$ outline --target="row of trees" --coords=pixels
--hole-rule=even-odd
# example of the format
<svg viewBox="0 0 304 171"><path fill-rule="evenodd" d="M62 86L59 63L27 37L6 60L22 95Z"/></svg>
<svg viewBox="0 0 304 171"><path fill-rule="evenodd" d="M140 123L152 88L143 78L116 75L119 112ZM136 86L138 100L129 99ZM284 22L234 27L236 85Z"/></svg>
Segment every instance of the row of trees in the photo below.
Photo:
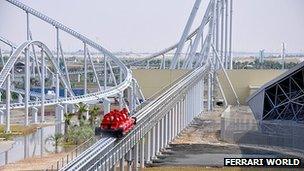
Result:
<svg viewBox="0 0 304 171"><path fill-rule="evenodd" d="M91 138L94 134L94 129L99 118L100 114L100 108L96 105L90 108L85 104L80 102L77 106L78 108L77 112L73 113L65 113L64 116L64 134L58 133L55 134L48 138L47 141L53 141L55 148L55 152L59 151L58 150L58 146L61 145L78 145ZM87 114L88 111L88 116Z"/></svg>
<svg viewBox="0 0 304 171"><path fill-rule="evenodd" d="M262 62L256 59L255 61L251 62L247 61L243 62L237 61L239 62L233 62L233 68L236 69L280 69L282 68L282 64L280 62L276 61L266 60ZM289 69L298 64L294 62L285 62L285 69Z"/></svg>

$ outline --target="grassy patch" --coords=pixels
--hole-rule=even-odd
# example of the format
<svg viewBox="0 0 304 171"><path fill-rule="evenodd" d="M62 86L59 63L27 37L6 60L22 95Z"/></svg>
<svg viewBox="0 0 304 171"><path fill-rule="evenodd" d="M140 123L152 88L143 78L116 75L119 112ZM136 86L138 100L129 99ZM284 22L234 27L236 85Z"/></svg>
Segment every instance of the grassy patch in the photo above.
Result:
<svg viewBox="0 0 304 171"><path fill-rule="evenodd" d="M13 136L20 135L26 135L36 132L36 130L40 127L42 127L42 125L37 124L30 125L26 126L22 125L19 125L15 124L17 125L11 125L11 133L9 134L5 134L5 125L0 125L0 138L4 138L8 140L12 138ZM43 125L44 126L46 126L47 125Z"/></svg>

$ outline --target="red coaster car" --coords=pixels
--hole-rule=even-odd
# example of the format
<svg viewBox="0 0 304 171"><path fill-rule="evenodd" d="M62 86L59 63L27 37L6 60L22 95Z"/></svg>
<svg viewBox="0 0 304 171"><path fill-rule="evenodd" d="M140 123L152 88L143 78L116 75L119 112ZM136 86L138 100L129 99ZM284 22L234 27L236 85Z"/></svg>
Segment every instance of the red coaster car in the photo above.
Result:
<svg viewBox="0 0 304 171"><path fill-rule="evenodd" d="M108 113L104 116L100 126L95 128L95 135L99 135L103 132L105 133L109 133L119 138L123 137L126 134L131 130L132 130L134 126L136 123L136 118L134 117L130 117L128 113L127 109L124 108L120 111L118 110L114 110Z"/></svg>

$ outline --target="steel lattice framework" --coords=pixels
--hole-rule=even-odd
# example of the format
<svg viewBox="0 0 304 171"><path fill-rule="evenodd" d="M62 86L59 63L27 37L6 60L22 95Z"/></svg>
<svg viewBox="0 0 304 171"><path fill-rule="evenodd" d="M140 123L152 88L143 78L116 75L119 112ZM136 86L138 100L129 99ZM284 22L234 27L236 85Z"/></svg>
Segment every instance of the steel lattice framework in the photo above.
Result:
<svg viewBox="0 0 304 171"><path fill-rule="evenodd" d="M295 67L288 71L271 81L267 83L263 86L255 93L250 97L249 96L248 102L257 120L261 122L267 120L291 120L299 122L304 122L304 108L303 110L304 103L304 67L304 63L302 62Z"/></svg>

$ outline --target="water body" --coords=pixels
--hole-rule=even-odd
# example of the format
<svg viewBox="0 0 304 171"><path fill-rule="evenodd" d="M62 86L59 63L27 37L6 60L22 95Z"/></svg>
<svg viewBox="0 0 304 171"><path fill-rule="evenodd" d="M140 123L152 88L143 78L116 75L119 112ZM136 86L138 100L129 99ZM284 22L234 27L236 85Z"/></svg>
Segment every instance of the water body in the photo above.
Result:
<svg viewBox="0 0 304 171"><path fill-rule="evenodd" d="M34 133L24 136L20 136L13 138L14 143L10 149L1 153L0 154L0 166L10 163L11 163L28 158L28 157L41 156L55 151L55 148L52 141L48 140L50 136L54 135L55 131L55 125L51 126L49 126L37 129L38 130ZM61 131L63 127L64 126L61 126ZM58 150L62 150L60 147ZM57 129L58 131L58 127L57 125Z"/></svg>

